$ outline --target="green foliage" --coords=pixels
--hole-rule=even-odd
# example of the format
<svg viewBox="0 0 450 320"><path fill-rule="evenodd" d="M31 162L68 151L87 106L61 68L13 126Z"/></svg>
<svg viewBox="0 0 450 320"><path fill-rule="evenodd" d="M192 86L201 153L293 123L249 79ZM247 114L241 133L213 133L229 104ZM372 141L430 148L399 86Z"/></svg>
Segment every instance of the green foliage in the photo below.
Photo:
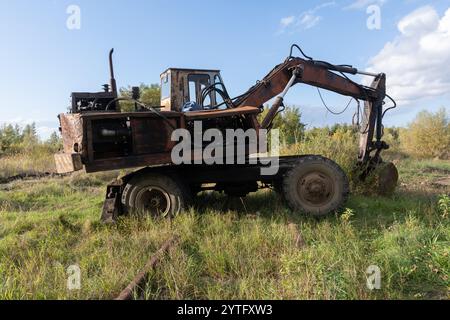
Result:
<svg viewBox="0 0 450 320"><path fill-rule="evenodd" d="M301 114L298 108L294 106L287 106L283 112L279 113L277 117L273 120L273 129L280 129L280 138L281 146L284 147L297 143L301 140L304 135L305 129L305 125L301 121ZM270 108L265 108L263 112L259 116L259 120L262 121L267 114Z"/></svg>
<svg viewBox="0 0 450 320"><path fill-rule="evenodd" d="M1 153L5 153L10 150L19 145L22 141L22 134L19 126L17 125L14 126L10 124L9 125L5 125L1 128L0 129L0 151Z"/></svg>
<svg viewBox="0 0 450 320"><path fill-rule="evenodd" d="M143 102L146 106L160 106L160 86L157 84L145 85L147 84L142 84L139 86L140 90L140 97L139 101ZM135 110L135 106L133 102L121 101L120 103L122 112L130 112ZM126 88L120 88L120 97L126 97L131 98L132 94L132 89L130 85Z"/></svg>
<svg viewBox="0 0 450 320"><path fill-rule="evenodd" d="M200 195L197 206L171 220L137 219L129 217L121 218L117 224L109 226L100 223L99 219L104 193L104 186L113 176L77 174L73 177L36 181L18 182L0 191L0 299L112 299L129 283L163 242L174 234L180 237L179 243L166 255L150 275L143 295L143 299L448 299L450 225L448 219L443 219L436 196L404 191L392 199L382 199L378 197L352 196L343 215L316 220L289 211L282 200L272 192L262 191L245 198L245 211L241 203L234 209L224 210L227 200L224 196L205 193ZM372 264L381 268L381 289L370 291L366 285L366 270ZM81 290L67 290L67 268L75 264L81 268Z"/></svg>
<svg viewBox="0 0 450 320"><path fill-rule="evenodd" d="M31 146L34 144L38 143L38 139L35 122L31 124L27 124L22 131L22 143L27 146Z"/></svg>
<svg viewBox="0 0 450 320"><path fill-rule="evenodd" d="M449 115L444 107L434 114L427 111L423 111L417 115L414 121L410 124L406 130L402 130L401 134L400 134L402 147L405 151L415 156L426 158L427 157L446 159L450 159L450 128Z"/></svg>
<svg viewBox="0 0 450 320"><path fill-rule="evenodd" d="M150 86L141 84L140 88L141 92L141 98L140 100L147 105L152 106L160 106L160 98L161 100L160 94L161 96L160 90L160 86L157 84L151 84Z"/></svg>
<svg viewBox="0 0 450 320"><path fill-rule="evenodd" d="M55 167L53 154L59 151L63 145L60 137L56 132L52 133L47 141L41 141L36 132L36 127L34 123L26 126L22 129L18 126L7 125L0 128L0 179L18 175L24 175L49 172L55 172Z"/></svg>
<svg viewBox="0 0 450 320"><path fill-rule="evenodd" d="M30 155L38 153L53 153L59 150L62 146L62 142L60 136L55 132L53 132L47 141L41 141L38 136L35 123L27 124L23 129L16 125L5 125L0 128L0 155L12 155L25 154Z"/></svg>
<svg viewBox="0 0 450 320"><path fill-rule="evenodd" d="M358 152L358 132L350 126L342 125L340 126L335 126L331 128L327 127L323 128L314 128L306 131L302 140L298 143L290 146L281 151L282 153L287 155L306 154L311 154L322 155L335 161L349 173L353 170L356 160Z"/></svg>
<svg viewBox="0 0 450 320"><path fill-rule="evenodd" d="M55 132L53 132L45 143L55 152L61 149L62 147L62 140L59 134Z"/></svg>
<svg viewBox="0 0 450 320"><path fill-rule="evenodd" d="M410 158L400 160L401 189L391 199L352 194L342 215L316 220L291 212L282 200L270 191L262 191L245 198L245 210L240 201L233 208L225 197L208 193L201 193L195 207L170 221L124 217L116 225L106 226L99 222L105 185L117 176L117 172L86 175L80 172L64 178L17 182L0 186L0 299L110 299L115 297L141 269L165 239L174 234L180 235L180 244L169 252L150 276L144 294L145 299L442 299L448 299L450 231L448 215L450 203L447 189L432 189L433 181L450 170L449 162L436 160L418 161ZM344 125L307 130L296 143L287 146L284 152L322 154L335 160L347 170L351 169L357 155L358 133L352 127ZM21 149L23 134L22 129L11 126L0 133L9 153L17 146L20 152L0 157L0 177L31 171L45 172L53 170L52 152L61 144L56 132L48 141L38 143L31 149ZM366 287L366 269L373 264L379 266L382 273L382 289L371 291ZM82 290L67 291L67 266L79 264L82 274ZM397 141L402 131L385 129L386 135ZM34 136L31 126L27 129L28 140Z"/></svg>
<svg viewBox="0 0 450 320"><path fill-rule="evenodd" d="M390 148L395 149L399 149L400 147L400 133L401 129L396 127L391 127L389 128L385 127L384 129L384 133L383 140L389 144Z"/></svg>
<svg viewBox="0 0 450 320"><path fill-rule="evenodd" d="M445 194L444 194L439 197L438 205L440 212L441 210L442 216L443 218L447 218L449 216L450 212L450 196Z"/></svg>

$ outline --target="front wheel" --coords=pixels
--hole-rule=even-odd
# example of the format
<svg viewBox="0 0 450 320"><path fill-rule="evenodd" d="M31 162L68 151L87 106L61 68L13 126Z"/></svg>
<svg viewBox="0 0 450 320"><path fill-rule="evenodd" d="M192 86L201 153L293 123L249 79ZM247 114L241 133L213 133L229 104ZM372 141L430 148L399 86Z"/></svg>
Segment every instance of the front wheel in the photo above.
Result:
<svg viewBox="0 0 450 320"><path fill-rule="evenodd" d="M341 208L345 203L348 197L349 191L349 184L347 176L344 172L336 163L329 159L319 156L307 156L300 159L294 167L287 172L283 179L282 189L283 195L289 206L293 211L305 213L317 217L324 216Z"/></svg>

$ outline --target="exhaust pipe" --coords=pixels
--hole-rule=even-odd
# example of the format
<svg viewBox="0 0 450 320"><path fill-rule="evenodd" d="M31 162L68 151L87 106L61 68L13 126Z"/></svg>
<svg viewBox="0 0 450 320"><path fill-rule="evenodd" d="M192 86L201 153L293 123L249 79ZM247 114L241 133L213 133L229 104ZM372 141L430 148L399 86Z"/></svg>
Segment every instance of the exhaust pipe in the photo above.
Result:
<svg viewBox="0 0 450 320"><path fill-rule="evenodd" d="M113 47L110 51L109 56L110 75L110 82L112 93L113 93L115 98L119 97L118 96L117 85L114 74L113 59L114 48Z"/></svg>

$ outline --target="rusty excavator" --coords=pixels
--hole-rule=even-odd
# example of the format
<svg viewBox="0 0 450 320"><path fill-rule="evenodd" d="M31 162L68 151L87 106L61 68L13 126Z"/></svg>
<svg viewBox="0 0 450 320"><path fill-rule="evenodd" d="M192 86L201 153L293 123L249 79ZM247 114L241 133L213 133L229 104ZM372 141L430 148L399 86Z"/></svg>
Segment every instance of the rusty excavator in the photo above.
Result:
<svg viewBox="0 0 450 320"><path fill-rule="evenodd" d="M63 140L63 151L55 155L58 173L67 173L84 169L89 173L103 171L138 168L108 185L101 220L108 222L115 221L119 215L134 213L155 216L172 217L184 209L196 194L205 190L221 191L229 196L242 197L261 188L271 188L281 195L292 210L317 217L326 215L340 209L345 204L349 191L349 180L345 173L335 162L320 155L277 156L277 172L272 175L263 175L261 169L274 159L260 154L253 155L246 139L235 144L246 144L244 162L210 163L206 161L195 161L178 164L173 161L172 152L177 143L171 138L176 129L184 129L193 134L196 123L201 123L203 130L214 129L224 132L228 129L253 129L257 132L271 129L274 120L284 107L284 97L294 84L305 84L337 93L364 102L361 114L359 154L354 156L359 179L364 180L376 170L379 193L388 194L396 188L399 173L393 164L382 162L381 153L390 147L383 141L383 118L387 111L395 107L395 101L386 94L386 75L360 71L349 65L337 65L313 59L305 54L299 46L293 45L286 60L278 65L246 92L235 98L230 97L218 70L205 70L170 68L161 74L161 106L148 106L141 102L139 88L133 87L131 97L119 97L115 78L111 51L109 57L111 79L101 93L73 92L70 112L59 115L60 129ZM357 74L374 78L370 86L360 85L347 76ZM274 102L261 122L257 118L264 109L263 105L270 101ZM196 156L195 148L204 148L204 144L193 146L188 158L194 160ZM124 101L135 106L133 111L122 111L122 105ZM384 108L386 98L394 102L392 107ZM302 57L292 56L297 48Z"/></svg>

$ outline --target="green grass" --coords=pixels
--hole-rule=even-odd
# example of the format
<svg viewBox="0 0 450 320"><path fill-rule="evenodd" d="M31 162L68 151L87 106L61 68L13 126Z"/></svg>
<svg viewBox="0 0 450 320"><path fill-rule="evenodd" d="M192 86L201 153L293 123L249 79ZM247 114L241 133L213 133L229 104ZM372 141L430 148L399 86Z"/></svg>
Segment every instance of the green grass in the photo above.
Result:
<svg viewBox="0 0 450 320"><path fill-rule="evenodd" d="M433 186L432 181L438 177L442 177L450 166L449 162L403 160L398 164L403 183L393 198L383 198L358 195L351 196L344 214L318 220L291 213L275 194L269 191L261 191L246 198L246 211L239 201L228 203L223 196L205 193L201 195L196 207L182 214L172 221L162 220L123 218L114 226L103 225L99 221L105 185L115 174L79 175L65 178L15 182L7 185L0 185L0 299L112 299L124 288L161 244L173 234L180 235L179 245L170 250L155 272L151 274L143 297L149 299L429 299L448 299L450 286L449 273L450 229L449 218L438 205L439 194L449 194L449 188ZM382 289L371 291L366 286L366 269L373 264L381 267ZM81 290L67 290L67 267L77 264L81 269ZM296 241L299 233L302 241Z"/></svg>
<svg viewBox="0 0 450 320"><path fill-rule="evenodd" d="M40 150L38 147L37 150L33 150L29 153L20 153L12 155L0 155L0 180L6 178L21 174L24 175L30 175L38 173L55 172L56 170L53 155L47 150Z"/></svg>

